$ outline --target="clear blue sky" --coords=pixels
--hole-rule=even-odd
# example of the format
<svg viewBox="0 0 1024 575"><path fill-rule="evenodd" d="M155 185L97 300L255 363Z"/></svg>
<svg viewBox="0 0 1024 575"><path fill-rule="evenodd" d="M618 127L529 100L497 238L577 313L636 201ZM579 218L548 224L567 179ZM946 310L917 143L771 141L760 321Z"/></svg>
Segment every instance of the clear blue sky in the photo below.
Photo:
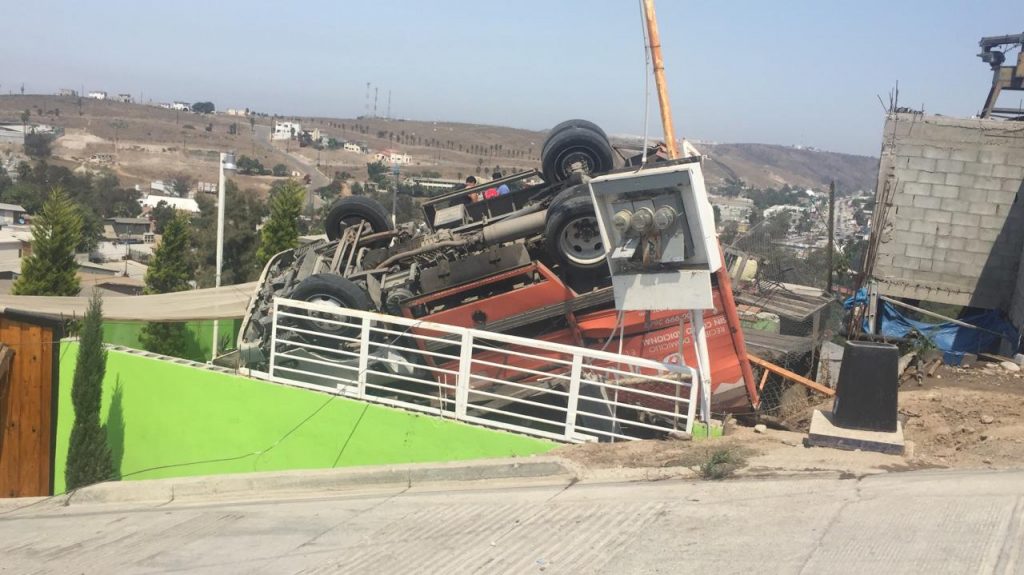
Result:
<svg viewBox="0 0 1024 575"><path fill-rule="evenodd" d="M378 111L382 115L391 89L393 117L474 122L543 129L572 116L594 120L613 133L641 134L643 122L643 50L638 0L350 0L238 1L38 0L6 3L0 91L52 92L61 87L127 92L156 100L211 100L220 108L247 107L271 113L351 117L364 113L367 81L380 88ZM981 108L992 74L976 56L979 37L1024 32L1024 13L1019 0L991 0L983 3L931 0L785 1L781 2L658 0L657 7L677 131L683 136L710 141L797 144L853 153L876 155L883 121L879 101L899 79L902 104L948 115L972 115ZM656 107L652 106L652 126L658 126Z"/></svg>

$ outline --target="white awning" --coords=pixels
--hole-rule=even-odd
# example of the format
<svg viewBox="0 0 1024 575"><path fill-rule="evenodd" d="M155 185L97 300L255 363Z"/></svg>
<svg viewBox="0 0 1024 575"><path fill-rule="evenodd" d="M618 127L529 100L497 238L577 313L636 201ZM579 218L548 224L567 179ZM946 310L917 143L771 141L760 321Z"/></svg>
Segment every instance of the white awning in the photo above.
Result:
<svg viewBox="0 0 1024 575"><path fill-rule="evenodd" d="M182 321L239 318L243 317L251 297L255 294L258 282L164 294L108 298L103 301L103 315L105 319L124 321ZM69 317L83 317L89 303L89 296L83 289L83 295L69 297L0 295L0 313L11 310Z"/></svg>

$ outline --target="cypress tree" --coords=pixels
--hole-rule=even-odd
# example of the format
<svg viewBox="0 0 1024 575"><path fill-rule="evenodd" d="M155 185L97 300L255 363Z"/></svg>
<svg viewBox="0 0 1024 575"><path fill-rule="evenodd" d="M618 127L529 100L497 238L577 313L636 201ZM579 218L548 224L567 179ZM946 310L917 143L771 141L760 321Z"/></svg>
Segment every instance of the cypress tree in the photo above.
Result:
<svg viewBox="0 0 1024 575"><path fill-rule="evenodd" d="M301 184L294 180L289 180L272 193L270 201L270 215L268 220L261 230L259 248L257 254L258 260L262 266L273 256L282 251L298 247L298 221L301 213L305 191Z"/></svg>
<svg viewBox="0 0 1024 575"><path fill-rule="evenodd" d="M83 220L81 212L60 187L54 188L38 214L33 218L32 227L33 240L32 254L22 260L21 274L14 283L12 293L18 295L74 296L80 292L79 280L76 274L78 267L75 261L75 249L82 239Z"/></svg>
<svg viewBox="0 0 1024 575"><path fill-rule="evenodd" d="M114 477L114 469L105 431L100 424L100 410L106 363L106 351L103 347L102 302L98 293L94 291L82 325L79 348L71 391L75 417L71 433L65 473L66 486L69 490L108 480Z"/></svg>
<svg viewBox="0 0 1024 575"><path fill-rule="evenodd" d="M188 217L177 212L166 224L160 245L155 249L153 260L145 275L145 294L169 293L182 291L192 288L190 283L194 278L194 269L191 253L191 242ZM145 349L152 352L175 357L186 357L191 338L186 325L180 322L149 322L140 333L140 341Z"/></svg>

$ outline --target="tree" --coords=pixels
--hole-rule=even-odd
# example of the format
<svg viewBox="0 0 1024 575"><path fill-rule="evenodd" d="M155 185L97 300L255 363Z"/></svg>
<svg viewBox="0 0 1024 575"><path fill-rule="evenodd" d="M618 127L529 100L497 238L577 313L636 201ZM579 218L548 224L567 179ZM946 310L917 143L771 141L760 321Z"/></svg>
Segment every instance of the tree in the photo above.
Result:
<svg viewBox="0 0 1024 575"><path fill-rule="evenodd" d="M50 146L51 140L50 136L45 134L30 133L24 135L24 150L25 154L35 159L44 159L51 157L51 148Z"/></svg>
<svg viewBox="0 0 1024 575"><path fill-rule="evenodd" d="M275 191L270 198L270 216L261 231L259 248L257 254L257 258L260 264L264 265L272 256L282 251L298 247L298 222L302 209L305 190L302 185L294 180L289 180Z"/></svg>
<svg viewBox="0 0 1024 575"><path fill-rule="evenodd" d="M103 347L102 302L98 293L94 292L85 315L80 336L80 342L71 391L75 418L70 436L65 474L66 487L71 490L114 478L114 469L110 449L107 443L106 432L100 424L100 411L106 364L106 352Z"/></svg>
<svg viewBox="0 0 1024 575"><path fill-rule="evenodd" d="M176 212L167 223L160 244L154 252L153 260L146 273L144 294L172 293L191 289L194 276L194 267L191 255L190 222L188 217ZM176 357L186 357L191 337L185 324L180 322L150 322L143 328L139 339L145 349L151 352Z"/></svg>
<svg viewBox="0 0 1024 575"><path fill-rule="evenodd" d="M150 217L155 223L155 234L163 234L167 225L175 216L177 211L165 201L160 201L150 212Z"/></svg>
<svg viewBox="0 0 1024 575"><path fill-rule="evenodd" d="M19 295L73 296L79 294L80 288L75 259L75 249L82 238L83 219L79 209L68 197L61 188L54 188L41 210L33 219L32 226L33 242L31 255L23 259L21 275L14 283L12 294Z"/></svg>
<svg viewBox="0 0 1024 575"><path fill-rule="evenodd" d="M240 155L236 162L239 173L246 175L263 175L268 173L262 164L262 163L255 159L244 155Z"/></svg>
<svg viewBox="0 0 1024 575"><path fill-rule="evenodd" d="M252 190L242 192L234 181L228 180L225 189L225 215L222 284L229 285L251 281L257 278L261 270L256 257L259 235L257 228L266 213L266 206ZM202 212L193 221L194 239L198 261L197 279L202 287L212 287L214 283L216 260L217 211L214 200L203 194L197 198Z"/></svg>
<svg viewBox="0 0 1024 575"><path fill-rule="evenodd" d="M387 178L388 168L384 163L380 161L369 163L367 163L367 170L369 181L379 186L385 186L387 183Z"/></svg>
<svg viewBox="0 0 1024 575"><path fill-rule="evenodd" d="M288 176L288 167L284 164L280 163L273 166L272 171L272 175L276 177L284 177Z"/></svg>
<svg viewBox="0 0 1024 575"><path fill-rule="evenodd" d="M790 213L784 210L772 214L765 223L767 233L773 241L784 240L787 238L790 227Z"/></svg>
<svg viewBox="0 0 1024 575"><path fill-rule="evenodd" d="M213 103L208 101L203 102L197 102L193 104L191 108L193 112L198 113L206 114L210 114L215 111L215 107Z"/></svg>

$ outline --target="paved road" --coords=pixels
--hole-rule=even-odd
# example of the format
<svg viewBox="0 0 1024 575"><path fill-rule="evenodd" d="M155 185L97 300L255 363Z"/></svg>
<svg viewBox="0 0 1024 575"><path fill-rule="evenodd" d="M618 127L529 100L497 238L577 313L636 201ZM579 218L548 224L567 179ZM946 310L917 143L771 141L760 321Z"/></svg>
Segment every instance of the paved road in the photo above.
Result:
<svg viewBox="0 0 1024 575"><path fill-rule="evenodd" d="M40 506L0 516L0 573L488 573L928 573L1024 573L1024 472L916 472L855 479L769 479L710 483L670 481L656 483L554 485L450 491L406 490L320 499L265 500L250 502L116 506L94 504L47 508Z"/></svg>

